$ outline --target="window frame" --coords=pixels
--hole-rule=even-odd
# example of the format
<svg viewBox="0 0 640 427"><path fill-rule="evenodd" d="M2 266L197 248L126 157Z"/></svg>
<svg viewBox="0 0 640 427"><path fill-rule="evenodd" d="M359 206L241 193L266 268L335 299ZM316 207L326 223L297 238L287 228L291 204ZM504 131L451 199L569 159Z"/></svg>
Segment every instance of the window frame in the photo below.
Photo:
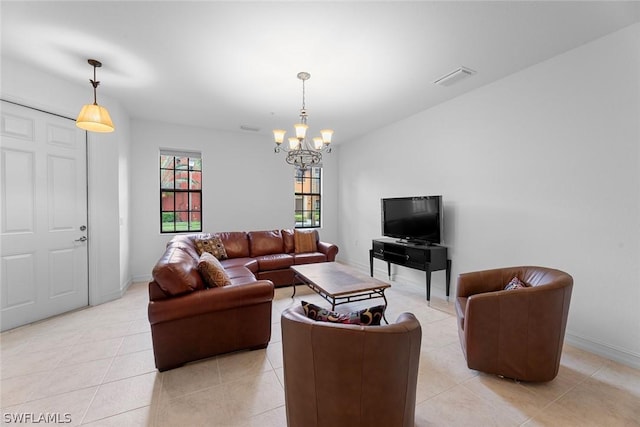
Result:
<svg viewBox="0 0 640 427"><path fill-rule="evenodd" d="M169 234L202 232L203 228L202 224L203 220L202 178L203 174L202 163L202 157L201 152L167 150L161 149L159 155L159 179L160 227L160 234ZM173 199L170 203L173 209L165 209L165 193L172 193ZM177 209L177 199L185 199L185 196L177 196L186 194L186 209ZM165 225L171 222L163 220L167 214L173 214L173 228L167 229ZM176 168L177 159L187 158L187 168ZM200 179L198 183L199 188L191 188L192 183L198 174ZM186 172L186 188L179 188L177 183L185 180L184 172ZM169 180L173 185L172 189L164 186L169 173ZM173 157L172 161L163 163L163 157ZM177 221L178 217L186 216L186 221ZM178 223L186 223L186 228L179 227Z"/></svg>
<svg viewBox="0 0 640 427"><path fill-rule="evenodd" d="M296 168L294 178L294 224L296 229L313 229L322 227L322 190L323 186L322 179L322 167L316 166L303 171ZM312 206L306 210L304 201L306 197L310 197ZM299 197L303 206L299 210L298 205ZM310 215L310 220L304 220ZM308 225L305 222L310 221ZM317 172L317 176L313 175ZM301 216L301 220L297 219Z"/></svg>

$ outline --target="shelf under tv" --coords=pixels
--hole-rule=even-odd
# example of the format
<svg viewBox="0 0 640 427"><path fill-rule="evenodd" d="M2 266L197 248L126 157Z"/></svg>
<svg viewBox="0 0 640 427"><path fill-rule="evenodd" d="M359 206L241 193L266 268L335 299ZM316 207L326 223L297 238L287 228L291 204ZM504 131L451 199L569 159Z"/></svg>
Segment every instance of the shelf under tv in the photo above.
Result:
<svg viewBox="0 0 640 427"><path fill-rule="evenodd" d="M449 297L450 289L451 261L448 257L448 252L447 247L432 244L404 242L389 238L382 238L372 240L372 248L370 251L370 274L373 278L373 262L374 258L387 262L387 267L389 279L391 281L391 264L394 264L426 272L426 300L430 301L431 273L433 271L446 270L446 296Z"/></svg>

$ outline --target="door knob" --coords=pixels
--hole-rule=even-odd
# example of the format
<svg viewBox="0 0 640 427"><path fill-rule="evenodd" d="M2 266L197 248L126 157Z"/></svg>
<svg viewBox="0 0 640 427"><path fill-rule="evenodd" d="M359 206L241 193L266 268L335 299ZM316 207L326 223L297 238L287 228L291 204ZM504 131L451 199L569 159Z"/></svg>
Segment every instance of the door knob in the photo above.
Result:
<svg viewBox="0 0 640 427"><path fill-rule="evenodd" d="M81 238L74 240L77 242L83 242L87 241L87 237L85 236L84 236L80 237Z"/></svg>

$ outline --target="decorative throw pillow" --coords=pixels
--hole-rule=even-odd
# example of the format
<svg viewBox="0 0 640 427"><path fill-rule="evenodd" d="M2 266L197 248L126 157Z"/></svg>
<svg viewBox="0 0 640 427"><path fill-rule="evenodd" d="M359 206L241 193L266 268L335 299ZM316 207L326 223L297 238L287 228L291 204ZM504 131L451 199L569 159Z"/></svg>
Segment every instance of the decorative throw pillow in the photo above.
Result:
<svg viewBox="0 0 640 427"><path fill-rule="evenodd" d="M219 236L212 236L208 238L196 238L194 242L198 255L202 255L202 253L206 252L210 253L218 259L220 260L228 258L225 248L222 241Z"/></svg>
<svg viewBox="0 0 640 427"><path fill-rule="evenodd" d="M208 252L203 252L198 263L198 269L202 276L204 282L209 288L218 287L222 287L231 284L231 281L224 268L220 263L218 259Z"/></svg>
<svg viewBox="0 0 640 427"><path fill-rule="evenodd" d="M295 253L304 253L317 252L316 235L316 230L294 230L294 239Z"/></svg>
<svg viewBox="0 0 640 427"><path fill-rule="evenodd" d="M527 285L518 278L519 277L514 276L504 289L507 290L513 290L527 287Z"/></svg>
<svg viewBox="0 0 640 427"><path fill-rule="evenodd" d="M307 316L312 320L329 322L334 323L351 324L371 326L375 326L380 325L384 312L385 307L382 305L361 310L356 312L348 313L340 313L327 310L308 302L302 301L302 306Z"/></svg>

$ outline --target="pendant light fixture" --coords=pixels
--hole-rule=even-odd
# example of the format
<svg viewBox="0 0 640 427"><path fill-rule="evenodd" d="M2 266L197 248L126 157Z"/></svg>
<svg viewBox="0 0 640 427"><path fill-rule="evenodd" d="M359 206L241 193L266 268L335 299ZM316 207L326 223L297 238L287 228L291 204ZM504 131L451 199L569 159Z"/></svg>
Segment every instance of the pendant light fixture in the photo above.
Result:
<svg viewBox="0 0 640 427"><path fill-rule="evenodd" d="M100 82L96 78L96 68L102 66L102 63L94 59L89 59L88 63L93 66L94 72L93 79L89 79L93 87L94 96L94 100L93 104L88 104L84 105L79 114L76 121L77 127L92 132L113 132L115 129L109 114L106 108L97 104L97 99L96 90Z"/></svg>
<svg viewBox="0 0 640 427"><path fill-rule="evenodd" d="M332 129L324 129L320 131L321 135L312 138L313 144L309 143L306 137L306 132L308 128L307 121L308 114L306 109L305 100L305 81L311 78L309 72L299 72L296 77L302 81L302 107L300 111L300 123L293 125L297 136L288 138L288 147L283 146L284 138L286 131L282 129L273 129L274 140L276 144L274 151L277 153L283 151L287 153L286 162L294 166L299 170L304 171L310 166L318 165L321 161L323 152L330 153L331 149L330 145L333 133Z"/></svg>

